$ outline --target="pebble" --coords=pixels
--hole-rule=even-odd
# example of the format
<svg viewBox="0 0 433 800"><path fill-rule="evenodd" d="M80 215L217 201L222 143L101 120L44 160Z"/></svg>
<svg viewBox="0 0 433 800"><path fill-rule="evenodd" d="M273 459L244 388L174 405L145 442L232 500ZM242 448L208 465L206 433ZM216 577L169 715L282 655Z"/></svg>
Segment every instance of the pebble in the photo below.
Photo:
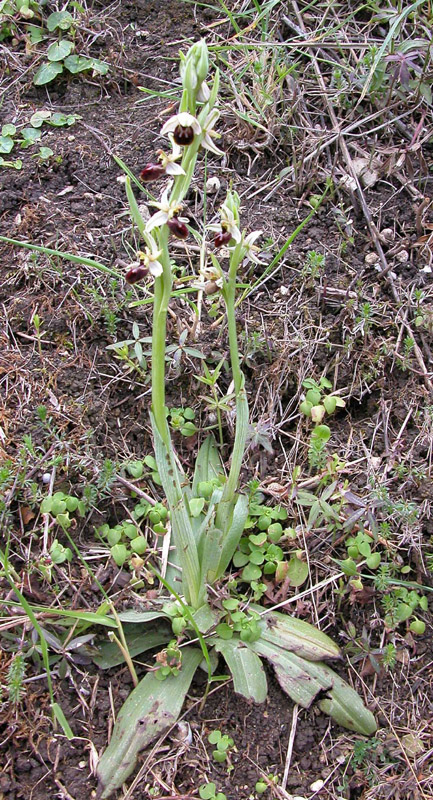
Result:
<svg viewBox="0 0 433 800"><path fill-rule="evenodd" d="M367 254L366 255L364 259L364 260L367 265L374 265L379 259L378 253L372 252Z"/></svg>
<svg viewBox="0 0 433 800"><path fill-rule="evenodd" d="M396 254L396 260L400 262L401 263L407 263L408 259L409 259L409 255L408 251L404 250L403 250Z"/></svg>

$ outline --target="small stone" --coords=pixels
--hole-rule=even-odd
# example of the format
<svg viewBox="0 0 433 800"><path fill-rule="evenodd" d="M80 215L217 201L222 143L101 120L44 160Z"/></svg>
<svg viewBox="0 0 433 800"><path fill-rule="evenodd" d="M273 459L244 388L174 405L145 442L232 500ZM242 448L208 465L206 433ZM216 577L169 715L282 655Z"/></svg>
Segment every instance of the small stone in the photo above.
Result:
<svg viewBox="0 0 433 800"><path fill-rule="evenodd" d="M371 266L377 263L379 259L378 253L372 252L370 253L369 253L365 256L364 260L366 264Z"/></svg>
<svg viewBox="0 0 433 800"><path fill-rule="evenodd" d="M50 482L51 478L51 474L49 473L44 473L42 476L42 483L46 485L48 485Z"/></svg>
<svg viewBox="0 0 433 800"><path fill-rule="evenodd" d="M396 260L400 262L401 263L407 263L408 259L409 259L409 255L408 251L404 250L403 250L396 254Z"/></svg>
<svg viewBox="0 0 433 800"><path fill-rule="evenodd" d="M386 228L382 230L381 235L384 240L388 242L390 242L394 241L394 231L390 228Z"/></svg>
<svg viewBox="0 0 433 800"><path fill-rule="evenodd" d="M285 286L281 286L279 289L279 293L284 297L288 295L290 290L289 289L289 288Z"/></svg>
<svg viewBox="0 0 433 800"><path fill-rule="evenodd" d="M320 779L311 784L310 787L311 791L316 792L320 791L323 787L324 785L324 781Z"/></svg>

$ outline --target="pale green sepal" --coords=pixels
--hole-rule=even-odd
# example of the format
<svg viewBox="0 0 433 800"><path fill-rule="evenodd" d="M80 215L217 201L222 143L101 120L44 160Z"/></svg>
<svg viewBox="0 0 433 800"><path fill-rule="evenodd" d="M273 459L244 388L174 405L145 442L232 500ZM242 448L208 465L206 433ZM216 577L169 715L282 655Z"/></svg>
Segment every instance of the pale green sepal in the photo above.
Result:
<svg viewBox="0 0 433 800"><path fill-rule="evenodd" d="M100 795L102 799L107 798L124 783L135 768L138 753L176 722L195 672L202 659L201 649L187 647L182 650L182 669L176 677L171 675L164 681L158 681L152 673L147 674L129 696L119 712L113 731L110 743L99 761L97 772L100 783Z"/></svg>
<svg viewBox="0 0 433 800"><path fill-rule="evenodd" d="M139 210L137 202L132 190L130 177L126 175L125 184L126 192L132 218L137 227L141 237L145 240L145 223L141 214Z"/></svg>
<svg viewBox="0 0 433 800"><path fill-rule="evenodd" d="M172 633L170 628L149 631L143 630L143 625L128 625L124 630L125 638L129 654L132 658L148 650L166 643L171 639ZM101 669L108 669L124 663L125 661L124 655L116 642L105 641L98 645L98 652L92 656L93 662Z"/></svg>
<svg viewBox="0 0 433 800"><path fill-rule="evenodd" d="M217 638L214 644L216 651L222 654L233 677L234 688L235 692L257 703L263 703L267 696L267 680L261 660L256 653L251 650L248 645L242 642L238 639L225 640Z"/></svg>
<svg viewBox="0 0 433 800"><path fill-rule="evenodd" d="M272 612L261 617L260 624L263 639L285 650L296 653L303 658L314 661L340 658L341 654L338 646L329 636L303 620L277 612ZM250 608L260 614L264 610L259 606L251 605Z"/></svg>

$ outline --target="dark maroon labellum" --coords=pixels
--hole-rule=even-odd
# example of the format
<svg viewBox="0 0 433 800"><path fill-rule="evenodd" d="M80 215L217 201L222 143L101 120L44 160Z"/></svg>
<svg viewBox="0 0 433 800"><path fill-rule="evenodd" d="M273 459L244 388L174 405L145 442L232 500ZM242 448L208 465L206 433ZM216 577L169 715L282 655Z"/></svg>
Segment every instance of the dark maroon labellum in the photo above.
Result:
<svg viewBox="0 0 433 800"><path fill-rule="evenodd" d="M177 125L173 133L173 138L175 143L180 146L186 146L192 144L195 135L192 126L185 126Z"/></svg>
<svg viewBox="0 0 433 800"><path fill-rule="evenodd" d="M142 182L150 182L158 179L165 174L165 169L162 165L150 163L148 163L143 169L140 173L140 178Z"/></svg>
<svg viewBox="0 0 433 800"><path fill-rule="evenodd" d="M171 233L177 238L183 240L187 239L188 235L188 230L185 224L176 217L173 217L167 221L167 224Z"/></svg>
<svg viewBox="0 0 433 800"><path fill-rule="evenodd" d="M125 277L126 282L131 285L136 283L144 278L148 273L148 268L144 266L137 266L131 268L127 273Z"/></svg>
<svg viewBox="0 0 433 800"><path fill-rule="evenodd" d="M220 247L225 245L229 243L232 238L232 234L228 231L223 231L221 232L216 234L214 239L214 243L215 247Z"/></svg>

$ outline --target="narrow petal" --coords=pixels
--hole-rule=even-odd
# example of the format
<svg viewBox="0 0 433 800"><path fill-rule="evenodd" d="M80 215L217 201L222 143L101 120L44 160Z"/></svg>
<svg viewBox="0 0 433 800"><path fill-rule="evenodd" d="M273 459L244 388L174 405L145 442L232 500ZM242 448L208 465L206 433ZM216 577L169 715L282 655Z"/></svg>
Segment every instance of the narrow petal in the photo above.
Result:
<svg viewBox="0 0 433 800"><path fill-rule="evenodd" d="M258 230L252 232L245 237L244 244L248 247L252 245L259 236L261 236L263 232L262 230Z"/></svg>
<svg viewBox="0 0 433 800"><path fill-rule="evenodd" d="M238 227L234 224L230 226L229 230L232 236L236 243L238 243L241 241L242 237L241 233Z"/></svg>

